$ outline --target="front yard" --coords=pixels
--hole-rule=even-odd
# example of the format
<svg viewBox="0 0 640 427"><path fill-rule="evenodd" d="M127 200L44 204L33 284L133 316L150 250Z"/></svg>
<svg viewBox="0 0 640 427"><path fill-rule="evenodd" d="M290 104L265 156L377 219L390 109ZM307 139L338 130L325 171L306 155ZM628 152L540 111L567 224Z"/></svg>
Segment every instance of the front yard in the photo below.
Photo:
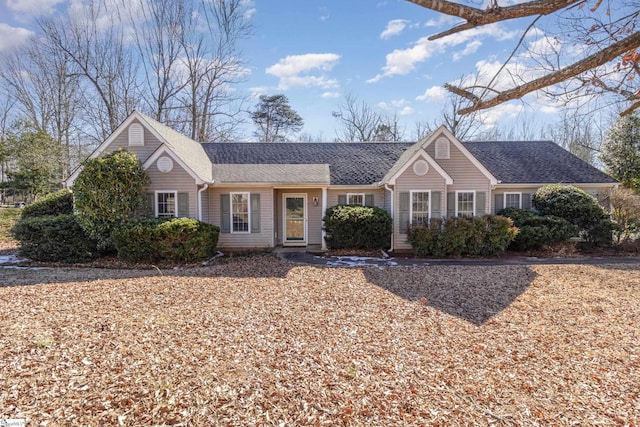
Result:
<svg viewBox="0 0 640 427"><path fill-rule="evenodd" d="M579 266L409 267L348 269L296 266L265 255L209 267L176 271L86 269L4 270L0 292L0 418L27 418L27 425L426 425L638 425L640 421L640 265Z"/></svg>

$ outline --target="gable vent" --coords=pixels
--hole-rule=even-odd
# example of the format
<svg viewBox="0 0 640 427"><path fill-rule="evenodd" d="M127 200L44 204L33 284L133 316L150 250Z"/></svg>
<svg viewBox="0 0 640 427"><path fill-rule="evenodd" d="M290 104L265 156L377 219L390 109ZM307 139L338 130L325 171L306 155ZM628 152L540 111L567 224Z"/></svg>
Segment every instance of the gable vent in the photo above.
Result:
<svg viewBox="0 0 640 427"><path fill-rule="evenodd" d="M129 146L144 146L144 130L142 125L138 123L130 124L128 131L129 141Z"/></svg>
<svg viewBox="0 0 640 427"><path fill-rule="evenodd" d="M428 163L424 160L420 159L415 162L413 166L413 170L415 174L419 176L423 176L427 174L429 169L429 167Z"/></svg>
<svg viewBox="0 0 640 427"><path fill-rule="evenodd" d="M445 137L439 137L435 142L435 159L450 159L450 144L449 140Z"/></svg>

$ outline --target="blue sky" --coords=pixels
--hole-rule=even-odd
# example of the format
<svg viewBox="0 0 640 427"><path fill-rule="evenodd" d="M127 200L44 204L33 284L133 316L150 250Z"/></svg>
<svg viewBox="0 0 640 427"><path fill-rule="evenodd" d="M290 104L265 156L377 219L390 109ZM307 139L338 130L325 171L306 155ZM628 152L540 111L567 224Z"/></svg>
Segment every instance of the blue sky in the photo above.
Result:
<svg viewBox="0 0 640 427"><path fill-rule="evenodd" d="M349 93L390 115L398 114L405 126L407 140L417 121L430 122L438 117L444 104L443 83L455 81L463 75L478 71L488 75L497 69L511 52L522 32L523 22L492 25L482 29L464 32L435 42L425 41L428 36L451 27L457 20L401 0L245 0L256 29L253 36L242 43L242 49L248 61L249 73L246 80L238 90L248 95L284 93L305 121L303 132L329 141L335 137L336 121L331 114L344 95ZM31 33L36 14L54 14L75 0L3 0L0 4L0 52L8 51ZM542 121L552 118L556 107L530 96L526 103L514 102L485 113L482 118L488 126L515 120L524 112L535 110ZM542 34L534 32L530 39L542 38Z"/></svg>

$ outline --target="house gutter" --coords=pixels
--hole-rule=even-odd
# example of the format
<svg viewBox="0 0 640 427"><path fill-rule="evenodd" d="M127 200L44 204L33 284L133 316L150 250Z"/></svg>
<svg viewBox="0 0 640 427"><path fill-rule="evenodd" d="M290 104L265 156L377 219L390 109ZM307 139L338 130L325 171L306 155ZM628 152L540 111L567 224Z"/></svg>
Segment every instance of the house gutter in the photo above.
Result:
<svg viewBox="0 0 640 427"><path fill-rule="evenodd" d="M198 190L198 220L200 221L204 220L202 218L202 193L209 188L209 184L207 183L206 182L202 188Z"/></svg>
<svg viewBox="0 0 640 427"><path fill-rule="evenodd" d="M390 206L392 221L392 228L391 239L390 252L394 252L394 233L395 225L393 219L394 221L394 191L393 189L389 187L387 183L385 183L383 187L391 193Z"/></svg>

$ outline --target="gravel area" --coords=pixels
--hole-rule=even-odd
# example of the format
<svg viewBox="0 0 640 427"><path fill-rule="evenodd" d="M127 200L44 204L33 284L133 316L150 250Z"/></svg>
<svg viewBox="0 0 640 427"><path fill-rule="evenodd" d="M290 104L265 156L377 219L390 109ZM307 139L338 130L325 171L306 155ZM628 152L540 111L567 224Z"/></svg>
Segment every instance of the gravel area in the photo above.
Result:
<svg viewBox="0 0 640 427"><path fill-rule="evenodd" d="M258 256L205 267L176 270L131 270L72 268L0 270L0 331L0 418L27 419L27 426L170 425L384 426L399 425L639 425L640 417L640 264L593 265L405 266L377 268L327 268L296 265L271 256Z"/></svg>

